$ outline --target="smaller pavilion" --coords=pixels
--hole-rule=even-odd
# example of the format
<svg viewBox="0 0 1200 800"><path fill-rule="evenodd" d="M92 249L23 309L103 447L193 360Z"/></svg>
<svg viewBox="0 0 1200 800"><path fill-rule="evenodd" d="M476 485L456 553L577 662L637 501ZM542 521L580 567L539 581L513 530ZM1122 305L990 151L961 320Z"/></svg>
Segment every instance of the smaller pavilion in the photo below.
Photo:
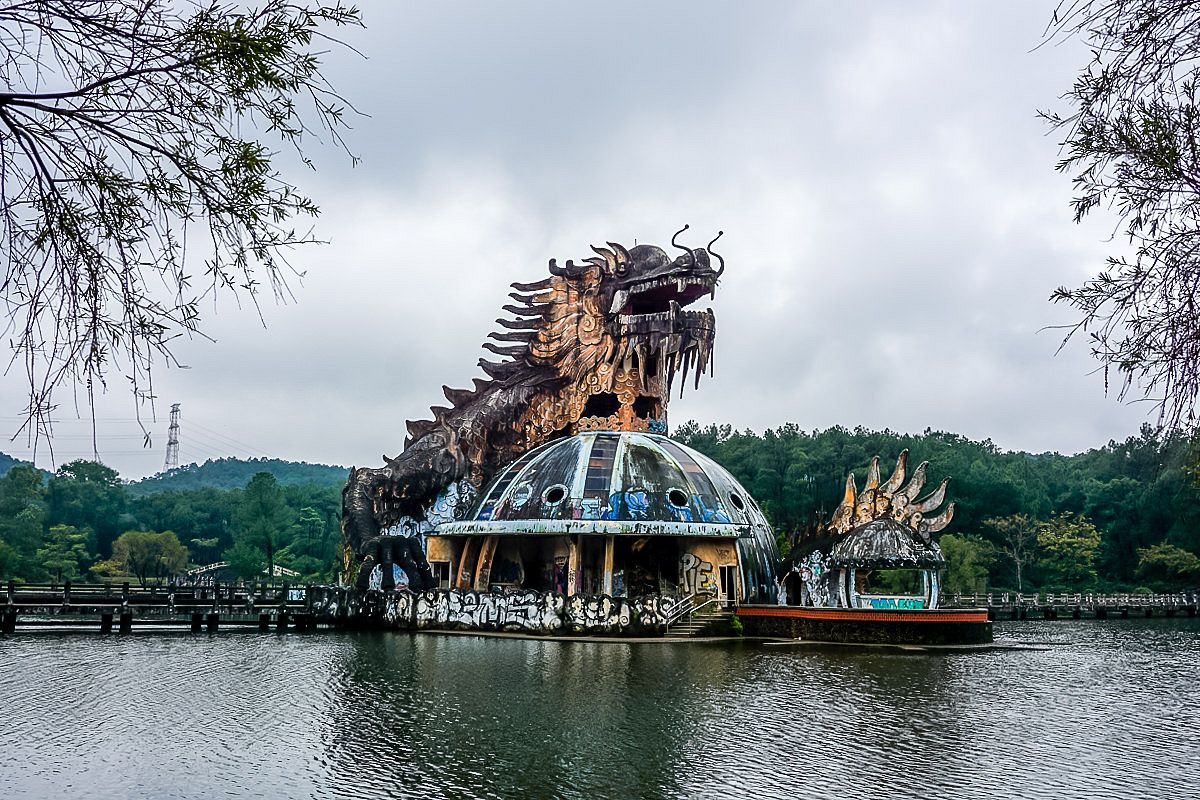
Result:
<svg viewBox="0 0 1200 800"><path fill-rule="evenodd" d="M940 597L940 573L946 561L933 535L947 527L953 517L954 503L935 514L945 499L948 478L925 497L917 499L924 486L927 463L920 464L906 484L907 451L901 452L892 476L881 484L878 457L872 460L864 490L859 494L853 473L848 476L844 498L830 522L816 537L797 543L790 555L781 587L786 602L799 606L878 609L938 609Z"/></svg>

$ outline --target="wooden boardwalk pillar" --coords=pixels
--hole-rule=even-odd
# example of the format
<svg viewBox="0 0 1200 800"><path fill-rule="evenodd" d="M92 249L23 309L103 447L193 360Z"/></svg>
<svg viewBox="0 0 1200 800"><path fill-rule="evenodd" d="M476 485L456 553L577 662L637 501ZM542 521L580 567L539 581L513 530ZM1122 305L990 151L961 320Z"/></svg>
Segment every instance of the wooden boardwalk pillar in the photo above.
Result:
<svg viewBox="0 0 1200 800"><path fill-rule="evenodd" d="M202 627L203 615L199 613L191 613L191 632L200 632Z"/></svg>
<svg viewBox="0 0 1200 800"><path fill-rule="evenodd" d="M119 619L119 632L125 634L131 632L133 615L131 611L126 610L122 610Z"/></svg>
<svg viewBox="0 0 1200 800"><path fill-rule="evenodd" d="M220 616L219 612L214 611L209 613L208 613L206 621L206 628L208 632L213 633L218 632L219 628L219 620Z"/></svg>
<svg viewBox="0 0 1200 800"><path fill-rule="evenodd" d="M113 626L113 614L111 611L102 613L100 617L100 629L102 633L111 633Z"/></svg>

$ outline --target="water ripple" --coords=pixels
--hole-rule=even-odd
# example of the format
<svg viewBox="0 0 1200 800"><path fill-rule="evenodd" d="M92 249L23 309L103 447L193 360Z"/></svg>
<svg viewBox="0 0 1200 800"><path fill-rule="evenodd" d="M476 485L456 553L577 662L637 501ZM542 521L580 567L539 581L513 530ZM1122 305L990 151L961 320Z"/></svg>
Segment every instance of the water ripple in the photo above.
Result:
<svg viewBox="0 0 1200 800"><path fill-rule="evenodd" d="M1124 620L1108 622L1004 623L996 627L1002 640L1046 643L1048 649L944 656L729 645L614 645L400 634L136 634L129 636L24 634L0 639L0 797L16 800L70 794L99 798L295 797L330 798L439 797L807 797L849 792L862 798L954 796L958 798L1200 796L1200 781L1186 756L1200 747L1200 705L1191 693L1200 653L1200 623L1194 620Z"/></svg>

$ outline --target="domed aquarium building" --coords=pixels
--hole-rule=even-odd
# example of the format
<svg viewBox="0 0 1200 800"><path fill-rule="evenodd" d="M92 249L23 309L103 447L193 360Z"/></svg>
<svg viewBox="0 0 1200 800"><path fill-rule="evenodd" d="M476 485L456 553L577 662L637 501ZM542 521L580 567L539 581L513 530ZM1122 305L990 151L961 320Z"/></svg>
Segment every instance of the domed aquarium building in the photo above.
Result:
<svg viewBox="0 0 1200 800"><path fill-rule="evenodd" d="M439 592L393 594L387 613L391 622L409 627L503 629L548 633L659 633L684 611L712 601L722 604L774 602L778 594L774 573L780 560L773 532L757 503L725 469L697 452L665 436L642 432L598 430L556 440L530 451L499 472L462 519L439 523L427 538L426 551Z"/></svg>
<svg viewBox="0 0 1200 800"><path fill-rule="evenodd" d="M755 501L726 470L703 455L665 436L638 432L601 431L559 439L531 451L512 463L486 488L465 520L440 524L428 542L429 561L445 587L483 591L531 590L566 595L597 595L632 599L654 596L707 596L734 602L775 602L778 553L772 529Z"/></svg>

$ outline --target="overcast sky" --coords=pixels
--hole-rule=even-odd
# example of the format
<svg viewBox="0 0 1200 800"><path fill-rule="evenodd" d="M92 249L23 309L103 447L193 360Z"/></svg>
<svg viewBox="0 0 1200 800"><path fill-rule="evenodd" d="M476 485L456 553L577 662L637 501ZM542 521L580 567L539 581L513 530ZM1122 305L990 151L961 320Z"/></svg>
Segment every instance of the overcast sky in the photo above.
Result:
<svg viewBox="0 0 1200 800"><path fill-rule="evenodd" d="M1058 142L1035 114L1054 106L1088 56L1079 45L1036 48L1055 2L755 3L488 3L363 1L366 28L347 37L367 58L344 52L329 55L327 74L362 113L349 140L363 162L354 169L336 151L315 149L318 172L292 172L323 210L317 233L331 242L294 258L307 275L292 305L265 308L267 327L229 301L210 312L205 329L217 342L186 342L178 350L189 370L159 370L152 449L142 448L130 398L115 375L98 408L101 458L131 478L162 469L169 404L182 403L182 461L253 454L334 464L373 465L402 449L405 421L442 402L441 385L467 386L512 280L538 280L548 259L586 258L592 242L666 243L686 221L698 246L721 229L728 268L713 305L717 318L716 376L671 404L670 421L726 422L755 431L793 421L805 429L842 425L919 432L929 427L992 440L1005 449L1075 452L1129 435L1153 415L1147 404L1124 405L1109 395L1083 343L1055 355L1061 336L1041 328L1072 321L1071 311L1047 302L1055 286L1080 284L1114 248L1111 216L1073 225L1070 180L1054 171ZM55 441L57 463L90 453L88 426L66 413ZM0 423L15 433L23 398L19 379L4 377ZM0 450L29 458L20 438Z"/></svg>

